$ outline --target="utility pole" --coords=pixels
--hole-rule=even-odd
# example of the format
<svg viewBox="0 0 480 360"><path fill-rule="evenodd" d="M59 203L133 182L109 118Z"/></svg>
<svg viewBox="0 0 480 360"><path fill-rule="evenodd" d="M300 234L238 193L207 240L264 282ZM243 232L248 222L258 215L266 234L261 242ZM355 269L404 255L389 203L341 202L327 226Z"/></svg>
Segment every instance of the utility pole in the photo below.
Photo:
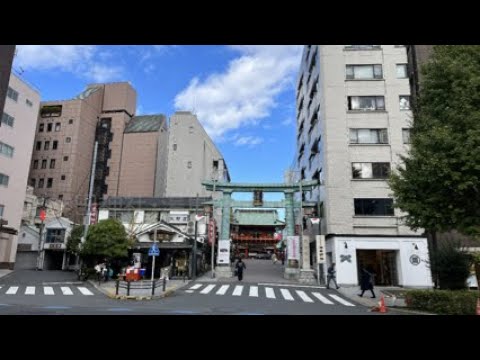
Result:
<svg viewBox="0 0 480 360"><path fill-rule="evenodd" d="M198 210L198 202L199 194L197 193L196 199L195 218L195 226L194 235L193 254L192 273L192 279L196 279L197 256L197 231L198 225L197 227L198 221L197 222Z"/></svg>
<svg viewBox="0 0 480 360"><path fill-rule="evenodd" d="M213 239L211 239L212 244L211 255L212 276L212 278L215 278L215 243L216 237L214 232L213 235ZM212 201L213 203L212 208L212 212L213 222L215 222L215 201L216 181L216 173L214 172L213 186Z"/></svg>
<svg viewBox="0 0 480 360"><path fill-rule="evenodd" d="M155 267L155 260L156 256L154 254L152 257L152 272L151 276L152 286L153 286L154 277ZM156 244L157 238L157 228L155 228L154 231L154 245Z"/></svg>
<svg viewBox="0 0 480 360"><path fill-rule="evenodd" d="M46 207L46 202L47 198L44 194L42 209L41 207L40 216L41 222L39 231L38 250L37 261L37 265L36 270L43 270L42 249L43 242L42 239L44 227L44 222L46 215L45 211Z"/></svg>
<svg viewBox="0 0 480 360"><path fill-rule="evenodd" d="M303 245L304 247L303 240L303 234L304 230L303 223L303 198L302 181L303 181L302 177L302 173L300 173L300 226L301 230L300 235L300 242L301 246L300 253L302 256L303 258ZM299 262L299 267L297 268L301 269L301 259Z"/></svg>

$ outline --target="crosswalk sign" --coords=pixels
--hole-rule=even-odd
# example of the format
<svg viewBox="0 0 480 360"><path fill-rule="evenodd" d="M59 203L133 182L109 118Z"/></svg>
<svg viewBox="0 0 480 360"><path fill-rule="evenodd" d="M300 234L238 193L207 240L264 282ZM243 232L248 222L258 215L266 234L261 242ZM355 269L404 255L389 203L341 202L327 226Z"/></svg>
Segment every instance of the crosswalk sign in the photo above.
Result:
<svg viewBox="0 0 480 360"><path fill-rule="evenodd" d="M160 251L156 244L153 244L149 250L148 255L151 256L159 256L160 252Z"/></svg>

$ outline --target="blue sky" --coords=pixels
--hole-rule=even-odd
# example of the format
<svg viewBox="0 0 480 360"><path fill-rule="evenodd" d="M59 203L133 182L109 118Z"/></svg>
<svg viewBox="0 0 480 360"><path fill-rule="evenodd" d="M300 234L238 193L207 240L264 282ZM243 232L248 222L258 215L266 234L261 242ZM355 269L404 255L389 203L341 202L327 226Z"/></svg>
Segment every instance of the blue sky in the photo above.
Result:
<svg viewBox="0 0 480 360"><path fill-rule="evenodd" d="M264 45L214 46L129 45L123 46L56 45L18 45L13 68L20 72L24 78L39 89L43 100L59 100L72 98L84 89L87 84L95 82L130 81L137 91L137 115L161 113L171 116L176 110L194 110L207 131L219 148L228 164L232 180L236 182L282 182L284 170L290 166L294 157L295 145L295 82L300 63L302 47L297 45L286 46Z"/></svg>

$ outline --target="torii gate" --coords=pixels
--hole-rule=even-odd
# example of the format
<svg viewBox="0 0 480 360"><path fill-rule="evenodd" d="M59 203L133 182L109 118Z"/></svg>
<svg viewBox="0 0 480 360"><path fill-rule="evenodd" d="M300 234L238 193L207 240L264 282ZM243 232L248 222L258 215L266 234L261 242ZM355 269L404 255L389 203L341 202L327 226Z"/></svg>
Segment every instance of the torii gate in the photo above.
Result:
<svg viewBox="0 0 480 360"><path fill-rule="evenodd" d="M291 184L283 183L233 183L210 181L205 181L201 183L208 191L218 191L222 192L222 198L218 200L214 201L214 206L222 209L222 216L220 237L219 238L223 240L230 239L230 218L231 208L256 208L260 207L267 208L285 208L286 214L286 226L287 236L293 236L295 232L295 228L294 207L300 207L300 202L294 202L294 193L301 191L309 191L321 184L318 180L310 180ZM237 192L258 192L283 192L285 196L285 201L265 201L260 205L254 201L232 201L232 193ZM302 271L310 272L313 280L313 270L310 269L310 253L309 244L302 244L303 252ZM286 268L285 277L290 278L298 276L298 269ZM316 205L314 203L303 202L303 207L311 207ZM221 265L217 265L217 269L221 269Z"/></svg>

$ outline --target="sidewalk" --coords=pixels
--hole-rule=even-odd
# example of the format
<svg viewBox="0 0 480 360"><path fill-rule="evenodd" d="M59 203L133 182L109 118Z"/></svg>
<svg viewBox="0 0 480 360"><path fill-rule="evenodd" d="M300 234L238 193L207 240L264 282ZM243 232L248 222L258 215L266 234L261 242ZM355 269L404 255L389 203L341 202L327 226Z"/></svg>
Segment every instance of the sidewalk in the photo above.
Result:
<svg viewBox="0 0 480 360"><path fill-rule="evenodd" d="M110 298L115 299L119 299L148 300L170 296L177 290L189 285L191 280L186 279L185 281L181 280L170 280L166 282L166 288L164 293L161 279L155 289L155 293L152 297L152 292L151 288L141 289L131 289L129 297L127 294L127 289L119 288L119 294L116 296L116 281L100 282L92 280L87 281L98 290ZM138 283L142 283L146 285L145 287L152 283L149 281L139 281Z"/></svg>
<svg viewBox="0 0 480 360"><path fill-rule="evenodd" d="M0 278L1 278L8 275L13 272L13 270L1 269L0 270Z"/></svg>

